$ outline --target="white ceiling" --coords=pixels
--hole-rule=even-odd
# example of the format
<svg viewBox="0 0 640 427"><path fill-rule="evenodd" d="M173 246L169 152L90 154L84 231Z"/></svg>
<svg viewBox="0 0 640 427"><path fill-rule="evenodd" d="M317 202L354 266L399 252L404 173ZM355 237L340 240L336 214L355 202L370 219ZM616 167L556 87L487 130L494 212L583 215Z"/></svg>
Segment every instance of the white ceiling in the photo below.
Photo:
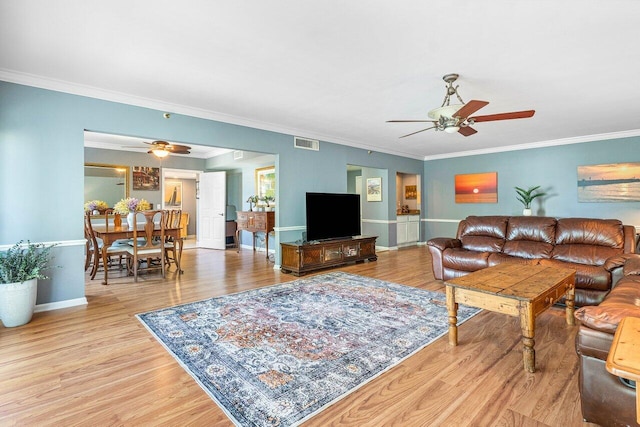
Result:
<svg viewBox="0 0 640 427"><path fill-rule="evenodd" d="M264 1L252 0L236 1L94 0L7 0L0 2L0 79L145 106L179 114L187 114L417 158L432 158L473 153L640 135L640 58L637 45L640 35L640 2L633 0L474 0L450 2L417 0L392 1L386 0ZM536 109L534 118L475 124L478 133L469 137L430 131L399 140L399 136L421 129L421 125L385 123L391 119L425 119L428 111L441 105L445 93L442 75L459 72L459 93L465 101L477 99L491 102L478 115Z"/></svg>

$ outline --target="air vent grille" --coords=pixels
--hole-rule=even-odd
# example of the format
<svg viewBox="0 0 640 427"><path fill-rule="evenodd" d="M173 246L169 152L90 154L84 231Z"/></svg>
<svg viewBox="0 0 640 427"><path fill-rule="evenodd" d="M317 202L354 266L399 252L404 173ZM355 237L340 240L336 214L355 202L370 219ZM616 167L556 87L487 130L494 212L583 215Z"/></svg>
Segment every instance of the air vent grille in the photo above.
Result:
<svg viewBox="0 0 640 427"><path fill-rule="evenodd" d="M294 147L297 148L310 150L319 151L319 141L306 138L298 137L294 137Z"/></svg>
<svg viewBox="0 0 640 427"><path fill-rule="evenodd" d="M233 158L234 160L238 160L243 158L243 151L239 150L234 150L233 153Z"/></svg>

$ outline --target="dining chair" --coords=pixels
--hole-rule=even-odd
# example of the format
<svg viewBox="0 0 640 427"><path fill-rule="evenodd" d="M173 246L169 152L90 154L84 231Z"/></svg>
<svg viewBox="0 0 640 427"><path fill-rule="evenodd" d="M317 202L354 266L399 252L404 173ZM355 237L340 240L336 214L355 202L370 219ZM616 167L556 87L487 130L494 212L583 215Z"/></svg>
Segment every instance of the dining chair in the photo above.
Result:
<svg viewBox="0 0 640 427"><path fill-rule="evenodd" d="M176 243L172 237L166 235L165 240L165 261L169 267L173 261L178 267L176 260ZM181 226L182 210L169 210L167 214L166 221L166 228L178 228Z"/></svg>
<svg viewBox="0 0 640 427"><path fill-rule="evenodd" d="M97 238L93 230L92 220L94 216L91 215L91 212L87 212L85 215L84 225L85 237L87 241L86 248L85 272L91 264L92 268L90 275L92 281L95 277L102 260L102 251L105 250L102 240ZM129 255L124 244L116 241L110 246L106 248L109 265L102 267L107 269L110 265L111 257L115 256L119 256L119 266L121 267L122 256L128 257Z"/></svg>
<svg viewBox="0 0 640 427"><path fill-rule="evenodd" d="M131 257L129 264L134 276L134 281L138 282L138 272L144 270L161 269L162 277L165 278L166 247L165 230L167 222L167 211L161 210L150 210L146 211L139 211L134 214L136 226L133 231L133 243L126 248ZM160 258L160 262L157 265L149 261L154 258ZM141 267L142 261L147 261L145 269ZM141 229L140 223L144 224Z"/></svg>

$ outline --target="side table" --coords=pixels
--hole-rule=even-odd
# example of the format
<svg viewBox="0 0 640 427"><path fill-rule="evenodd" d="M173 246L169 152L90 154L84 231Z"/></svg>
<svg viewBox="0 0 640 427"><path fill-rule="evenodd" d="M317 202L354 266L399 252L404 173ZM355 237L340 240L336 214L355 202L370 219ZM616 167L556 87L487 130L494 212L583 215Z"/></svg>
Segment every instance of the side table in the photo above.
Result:
<svg viewBox="0 0 640 427"><path fill-rule="evenodd" d="M606 365L607 371L614 375L637 382L640 381L640 318L630 317L625 317L619 324L615 333L611 347L607 358ZM636 387L636 420L640 425L640 395Z"/></svg>

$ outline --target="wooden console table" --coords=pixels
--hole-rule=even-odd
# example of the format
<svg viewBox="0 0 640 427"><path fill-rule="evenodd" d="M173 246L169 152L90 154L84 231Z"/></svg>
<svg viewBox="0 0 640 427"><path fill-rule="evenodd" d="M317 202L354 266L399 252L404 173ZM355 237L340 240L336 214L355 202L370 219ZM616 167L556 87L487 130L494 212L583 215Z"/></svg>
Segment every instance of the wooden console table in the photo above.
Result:
<svg viewBox="0 0 640 427"><path fill-rule="evenodd" d="M241 247L239 237L240 231L247 231L253 233L253 250L256 251L255 242L256 233L261 232L265 234L266 257L269 258L269 233L274 230L275 222L275 211L266 212L244 211L237 211L237 228L236 232L237 252L239 252Z"/></svg>
<svg viewBox="0 0 640 427"><path fill-rule="evenodd" d="M640 318L630 317L625 317L619 324L615 333L613 340L606 362L606 370L615 375L636 382L636 387L640 379ZM636 388L636 420L640 425L640 394Z"/></svg>
<svg viewBox="0 0 640 427"><path fill-rule="evenodd" d="M351 262L376 261L377 257L375 250L375 242L378 236L362 236L347 239L331 240L314 243L297 243L293 242L285 243L281 243L281 253L282 259L281 266L281 270L286 273L290 273L299 276L308 272L326 268L340 266Z"/></svg>

